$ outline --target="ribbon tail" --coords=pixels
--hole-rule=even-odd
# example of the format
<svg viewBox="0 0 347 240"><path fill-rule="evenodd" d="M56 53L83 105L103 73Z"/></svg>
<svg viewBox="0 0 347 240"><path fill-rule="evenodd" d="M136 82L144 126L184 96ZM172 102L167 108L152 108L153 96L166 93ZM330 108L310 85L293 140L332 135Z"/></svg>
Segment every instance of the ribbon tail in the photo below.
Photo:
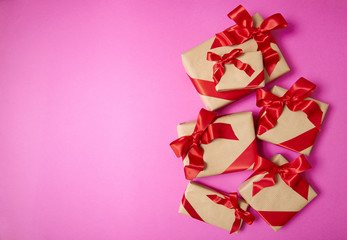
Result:
<svg viewBox="0 0 347 240"><path fill-rule="evenodd" d="M234 66L240 70L244 71L249 77L251 77L255 71L254 70L250 65L241 61L237 59L235 59L233 60Z"/></svg>
<svg viewBox="0 0 347 240"><path fill-rule="evenodd" d="M283 105L276 107L267 107L264 111L262 110L261 112L262 116L260 115L261 116L258 122L258 127L257 134L260 135L275 127L277 123L277 121L281 114L283 109Z"/></svg>
<svg viewBox="0 0 347 240"><path fill-rule="evenodd" d="M241 223L241 219L239 215L235 215L235 220L233 224L231 229L230 234L237 232L239 230Z"/></svg>
<svg viewBox="0 0 347 240"><path fill-rule="evenodd" d="M265 68L269 76L271 76L271 75L274 70L276 66L279 61L279 55L271 46L271 41L270 37L264 34L259 34L260 35L256 35L254 38L258 45L258 51L261 51L263 56Z"/></svg>
<svg viewBox="0 0 347 240"><path fill-rule="evenodd" d="M197 177L197 176L200 172L204 170L203 151L200 146L194 145L193 145L188 154L189 160L189 165L185 166L184 169L185 175L187 180L192 180Z"/></svg>
<svg viewBox="0 0 347 240"><path fill-rule="evenodd" d="M260 181L254 182L253 183L253 191L252 195L253 197L258 193L264 188L270 187L274 185L275 185L276 181L275 180L275 173L273 173L271 172L264 176Z"/></svg>
<svg viewBox="0 0 347 240"><path fill-rule="evenodd" d="M250 225L254 222L255 218L253 214L247 211L243 211L243 215L242 218L246 224Z"/></svg>
<svg viewBox="0 0 347 240"><path fill-rule="evenodd" d="M213 79L216 85L218 84L225 72L225 68L224 68L223 64L217 63L213 66Z"/></svg>
<svg viewBox="0 0 347 240"><path fill-rule="evenodd" d="M235 134L231 125L226 123L213 123L208 126L207 130L204 134L201 140L201 143L206 144L210 143L213 140L219 138L227 139L232 140L239 140Z"/></svg>

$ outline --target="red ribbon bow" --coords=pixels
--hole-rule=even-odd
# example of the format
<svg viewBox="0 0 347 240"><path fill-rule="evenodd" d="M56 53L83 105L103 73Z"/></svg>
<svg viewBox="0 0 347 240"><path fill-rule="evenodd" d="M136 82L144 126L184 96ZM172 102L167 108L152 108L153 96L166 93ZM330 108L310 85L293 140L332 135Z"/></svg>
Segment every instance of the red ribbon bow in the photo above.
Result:
<svg viewBox="0 0 347 240"><path fill-rule="evenodd" d="M288 24L281 14L278 13L271 16L264 20L258 28L255 29L252 17L242 5L240 5L237 7L228 14L228 17L236 22L237 25L231 27L227 29L220 33L216 34L216 37L212 45L211 49L224 46L228 46L242 43L252 38L257 42L258 48L263 54L264 64L269 76L271 75L276 65L279 60L279 56L277 52L271 48L271 44L270 43L274 41L271 35L270 31L284 28L288 26Z"/></svg>
<svg viewBox="0 0 347 240"><path fill-rule="evenodd" d="M250 65L243 62L236 58L242 54L243 53L242 49L235 49L228 53L223 55L222 57L217 54L212 52L208 52L207 55L207 60L210 61L216 61L218 62L214 64L213 69L213 77L215 84L218 84L225 72L225 69L224 64L234 64L235 67L239 69L244 71L247 75L251 77L254 72L254 70Z"/></svg>
<svg viewBox="0 0 347 240"><path fill-rule="evenodd" d="M185 175L187 180L193 180L198 174L198 173L204 169L203 150L199 144L208 144L213 140L217 138L222 138L234 140L238 140L230 124L222 123L212 123L216 120L217 114L213 112L201 109L197 119L197 123L193 132L192 135L184 136L177 139L170 144L177 157L182 157L183 160L188 154L189 160L189 165L185 166L184 169Z"/></svg>
<svg viewBox="0 0 347 240"><path fill-rule="evenodd" d="M207 195L211 200L218 204L223 205L228 208L231 209L235 209L235 220L231 229L230 234L231 234L239 230L241 223L241 219L245 221L248 225L252 224L255 218L254 217L251 213L240 208L238 204L238 197L237 193L230 193L229 195L219 192L224 195L224 199L220 197L217 195Z"/></svg>
<svg viewBox="0 0 347 240"><path fill-rule="evenodd" d="M259 118L257 134L260 135L271 129L276 125L277 121L281 114L285 104L291 111L303 111L307 116L310 121L315 127L318 131L320 129L323 113L319 106L315 101L311 100L304 100L316 89L316 85L309 81L304 78L301 78L294 83L294 84L281 98L269 92L262 89L257 89L256 93L257 99L256 105L259 107L263 107L259 114L260 120Z"/></svg>
<svg viewBox="0 0 347 240"><path fill-rule="evenodd" d="M278 166L272 162L263 158L259 156L254 166L254 173L248 178L252 178L254 176L262 174L267 173L261 180L257 182L253 182L253 197L260 191L264 188L273 186L276 182L275 174L279 174L283 181L296 192L307 200L308 200L308 195L309 185L307 182L299 173L303 172L312 168L311 167L304 155L300 155L298 158L291 162Z"/></svg>

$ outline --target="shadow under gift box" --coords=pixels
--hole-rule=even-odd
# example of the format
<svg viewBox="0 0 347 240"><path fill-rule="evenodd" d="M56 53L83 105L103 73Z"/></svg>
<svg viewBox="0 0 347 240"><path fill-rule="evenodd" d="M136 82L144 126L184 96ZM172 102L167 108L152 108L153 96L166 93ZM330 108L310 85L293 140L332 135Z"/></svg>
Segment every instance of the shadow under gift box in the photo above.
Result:
<svg viewBox="0 0 347 240"><path fill-rule="evenodd" d="M285 104L281 115L278 119L277 124L271 129L267 131L261 135L256 135L259 139L287 148L294 151L293 149L287 147L282 144L290 140L297 141L303 146L305 146L304 139L294 139L301 136L309 131L312 131L315 127L312 122L308 119L306 114L301 111L291 111ZM282 97L288 90L275 85L270 91L270 92L279 97ZM321 123L323 120L329 105L327 104L311 98L307 98L304 100L312 100L316 102L319 106L323 114ZM313 145L312 145L300 151L296 151L305 155L309 155L312 149Z"/></svg>
<svg viewBox="0 0 347 240"><path fill-rule="evenodd" d="M208 144L200 144L204 152L203 157L205 167L203 171L199 172L197 177L202 177L227 173L252 169L252 168L257 156L257 152L255 134L252 112L241 112L218 117L213 123L226 123L230 124L238 140L232 140L219 138L214 140ZM197 121L188 122L179 124L177 128L178 134L179 137L191 135L193 132ZM184 166L189 165L189 158L187 154L183 162Z"/></svg>
<svg viewBox="0 0 347 240"><path fill-rule="evenodd" d="M249 63L256 72L250 77L241 70L237 69L233 64L225 64L225 72L216 88L216 91L233 92L235 93L235 99L231 100L227 100L222 97L204 95L200 93L199 94L203 102L208 110L215 110L224 106L250 93L250 91L244 92L239 92L244 88L257 76L258 69L263 66L263 61L256 61L256 56L258 47L256 41L252 38L241 44L210 49L215 38L215 36L190 50L182 54L182 62L187 74L191 78L214 83L213 76L213 66L215 62L206 60L207 52L213 52L222 55L228 53L234 49L242 49L245 54L239 58L246 63ZM289 67L286 62L277 44L271 42L271 48L275 50L279 55L279 61L276 66L270 77L264 68L265 81L260 83L259 87L263 87L265 83L269 82L290 71ZM263 20L260 14L257 13L252 16L255 27L259 27ZM251 54L247 55L248 52L254 52ZM254 66L258 62L259 66ZM251 58L255 58L252 61ZM230 89L232 91L226 91Z"/></svg>
<svg viewBox="0 0 347 240"><path fill-rule="evenodd" d="M307 200L295 191L284 182L278 173L276 175L276 182L273 186L264 188L258 192L255 196L252 196L253 190L253 182L256 182L262 179L267 173L263 174L257 175L243 182L238 189L240 194L253 209L276 231L277 231L297 213L309 203L313 199L318 195L309 185L308 189L308 195ZM288 163L288 162L282 155L278 154L271 158L270 160L278 166Z"/></svg>
<svg viewBox="0 0 347 240"><path fill-rule="evenodd" d="M207 197L207 195L217 195L223 199L223 195L209 188L197 183L190 182L187 187L184 195L186 199L195 211L203 221L210 224L221 228L230 231L232 227L235 220L235 210L231 209L219 204L217 204ZM238 198L239 207L245 211L249 205L243 200ZM180 207L178 212L185 215L192 217L181 203ZM243 221L241 220L240 228Z"/></svg>

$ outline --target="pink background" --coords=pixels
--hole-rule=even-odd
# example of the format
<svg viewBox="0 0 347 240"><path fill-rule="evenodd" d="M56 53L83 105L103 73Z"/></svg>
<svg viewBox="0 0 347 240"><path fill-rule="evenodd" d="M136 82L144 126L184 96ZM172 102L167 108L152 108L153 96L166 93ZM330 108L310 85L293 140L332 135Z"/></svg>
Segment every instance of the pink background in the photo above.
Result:
<svg viewBox="0 0 347 240"><path fill-rule="evenodd" d="M84 239L231 239L343 239L347 233L345 225L346 201L346 170L344 150L346 146L346 74L346 22L347 2L343 0L328 1L322 0L212 1L205 1L67 0L0 0L0 240ZM168 144L177 137L176 126L179 122L193 120L203 105L183 69L179 55L234 23L225 15L241 2L252 14L259 12L265 17L281 11L289 23L289 27L274 34L292 71L268 86L279 85L288 88L302 75L319 85L313 97L331 104L320 135L309 159L314 168L304 175L320 195L281 230L276 233L258 216L252 226L244 225L239 235L229 236L228 232L177 213L182 195L188 182L184 178L181 160L176 159ZM204 178L199 181L225 191L233 191L251 172L243 172ZM259 111L255 106L255 94L250 95L218 112L222 114L246 110ZM278 152L292 160L299 155L268 143L259 143L260 153L267 158Z"/></svg>

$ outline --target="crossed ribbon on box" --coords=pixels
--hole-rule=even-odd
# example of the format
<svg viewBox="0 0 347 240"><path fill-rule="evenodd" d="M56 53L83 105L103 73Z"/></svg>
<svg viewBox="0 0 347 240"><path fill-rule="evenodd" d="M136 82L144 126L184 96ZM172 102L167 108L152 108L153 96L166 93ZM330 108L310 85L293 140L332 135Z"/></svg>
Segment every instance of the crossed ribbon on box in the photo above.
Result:
<svg viewBox="0 0 347 240"><path fill-rule="evenodd" d="M318 130L320 130L323 113L319 106L315 101L311 100L304 100L316 89L316 85L309 81L304 78L301 78L294 83L294 84L282 97L278 97L270 92L263 89L257 89L256 93L257 99L256 105L259 107L263 107L259 114L260 120L259 118L258 125L257 134L260 135L273 128L277 123L278 119L281 115L284 105L285 105L292 111L303 111L307 116L310 121L315 127Z"/></svg>
<svg viewBox="0 0 347 240"><path fill-rule="evenodd" d="M288 163L278 166L274 163L259 156L258 157L253 169L255 171L248 179L258 175L265 174L263 178L259 181L253 183L253 191L252 195L254 196L259 193L263 189L272 186L276 184L276 174L279 174L283 181L290 187L300 195L308 201L308 195L309 185L307 181L299 174L305 171L311 169L311 166L307 160L304 155L300 155L298 158Z"/></svg>
<svg viewBox="0 0 347 240"><path fill-rule="evenodd" d="M184 168L185 175L187 180L192 180L204 169L203 150L200 144L207 144L214 140L214 139L221 138L234 140L238 140L230 124L224 123L213 123L217 118L217 114L213 112L203 109L201 109L199 113L196 125L194 130L191 135L181 137L170 143L170 146L175 153L177 157L182 157L183 161L187 155L189 159L189 165L186 165Z"/></svg>

